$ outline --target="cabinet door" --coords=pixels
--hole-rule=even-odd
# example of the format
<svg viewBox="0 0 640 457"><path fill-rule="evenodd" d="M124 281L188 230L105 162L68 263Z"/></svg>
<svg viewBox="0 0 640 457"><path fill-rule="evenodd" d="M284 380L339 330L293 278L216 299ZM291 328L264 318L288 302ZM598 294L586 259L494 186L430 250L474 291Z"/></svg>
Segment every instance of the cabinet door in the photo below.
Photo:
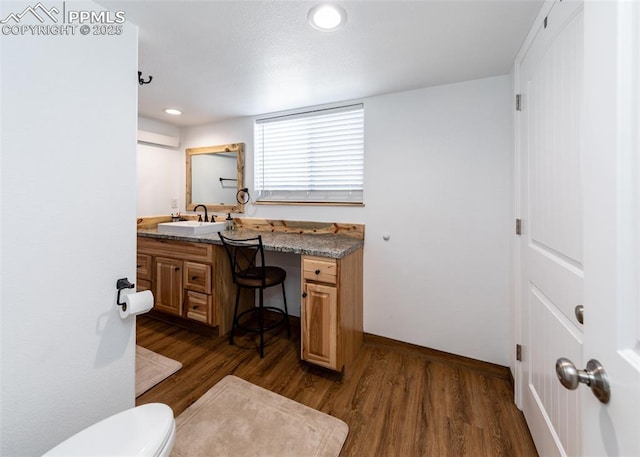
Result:
<svg viewBox="0 0 640 457"><path fill-rule="evenodd" d="M338 358L338 324L337 291L336 287L325 285L305 282L303 288L303 301L301 309L302 329L302 359L335 370L341 370L341 362Z"/></svg>
<svg viewBox="0 0 640 457"><path fill-rule="evenodd" d="M154 294L155 296L155 308L160 311L179 316L182 315L183 288L182 279L183 281L182 261L173 259L163 258L155 258L154 262L155 270Z"/></svg>

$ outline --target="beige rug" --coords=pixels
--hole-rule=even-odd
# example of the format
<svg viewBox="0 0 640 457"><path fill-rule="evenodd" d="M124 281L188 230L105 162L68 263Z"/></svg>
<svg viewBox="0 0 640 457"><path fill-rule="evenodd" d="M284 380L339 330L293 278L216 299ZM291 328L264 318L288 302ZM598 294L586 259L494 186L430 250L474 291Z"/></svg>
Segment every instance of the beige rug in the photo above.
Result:
<svg viewBox="0 0 640 457"><path fill-rule="evenodd" d="M348 425L341 420L264 389L234 376L227 376L176 418L176 440L171 457L205 457L209 456L224 457L286 457L337 457L348 434Z"/></svg>
<svg viewBox="0 0 640 457"><path fill-rule="evenodd" d="M135 392L136 398L162 381L176 372L182 367L181 363L151 351L145 348L136 345L136 363L135 386Z"/></svg>

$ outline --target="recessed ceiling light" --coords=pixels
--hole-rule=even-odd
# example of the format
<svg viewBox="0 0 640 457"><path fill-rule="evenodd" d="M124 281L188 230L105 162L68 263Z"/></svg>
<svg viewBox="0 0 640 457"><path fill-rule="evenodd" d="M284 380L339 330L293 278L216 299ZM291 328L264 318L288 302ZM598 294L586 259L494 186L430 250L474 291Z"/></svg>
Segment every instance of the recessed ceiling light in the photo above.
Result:
<svg viewBox="0 0 640 457"><path fill-rule="evenodd" d="M346 21L347 15L345 10L340 5L328 4L319 4L310 9L308 15L308 20L311 26L320 31L334 31L341 27Z"/></svg>
<svg viewBox="0 0 640 457"><path fill-rule="evenodd" d="M169 108L164 110L165 112L165 113L173 115L181 115L182 113L181 111L176 109Z"/></svg>

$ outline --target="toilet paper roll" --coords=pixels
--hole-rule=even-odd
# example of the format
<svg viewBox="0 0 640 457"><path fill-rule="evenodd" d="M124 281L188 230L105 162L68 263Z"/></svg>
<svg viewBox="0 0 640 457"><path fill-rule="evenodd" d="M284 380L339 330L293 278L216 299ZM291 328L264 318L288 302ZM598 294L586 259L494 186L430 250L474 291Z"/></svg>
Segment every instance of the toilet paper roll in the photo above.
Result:
<svg viewBox="0 0 640 457"><path fill-rule="evenodd" d="M123 319L131 315L137 315L148 312L154 306L154 298L152 293L149 289L141 292L131 293L124 296L124 302L126 307L121 306L119 310L120 314ZM123 308L127 308L124 311Z"/></svg>

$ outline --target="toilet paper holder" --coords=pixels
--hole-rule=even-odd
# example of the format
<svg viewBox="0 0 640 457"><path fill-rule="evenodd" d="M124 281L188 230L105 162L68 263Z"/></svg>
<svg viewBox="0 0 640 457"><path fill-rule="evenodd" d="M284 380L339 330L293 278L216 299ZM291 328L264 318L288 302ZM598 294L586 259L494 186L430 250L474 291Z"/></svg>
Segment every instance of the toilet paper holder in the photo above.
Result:
<svg viewBox="0 0 640 457"><path fill-rule="evenodd" d="M122 278L117 280L117 282L116 286L118 291L117 300L117 304L118 306L122 306L122 310L125 311L127 306L126 302L121 303L120 300L120 295L122 290L127 289L131 289L135 287L135 284L129 282L128 278Z"/></svg>

